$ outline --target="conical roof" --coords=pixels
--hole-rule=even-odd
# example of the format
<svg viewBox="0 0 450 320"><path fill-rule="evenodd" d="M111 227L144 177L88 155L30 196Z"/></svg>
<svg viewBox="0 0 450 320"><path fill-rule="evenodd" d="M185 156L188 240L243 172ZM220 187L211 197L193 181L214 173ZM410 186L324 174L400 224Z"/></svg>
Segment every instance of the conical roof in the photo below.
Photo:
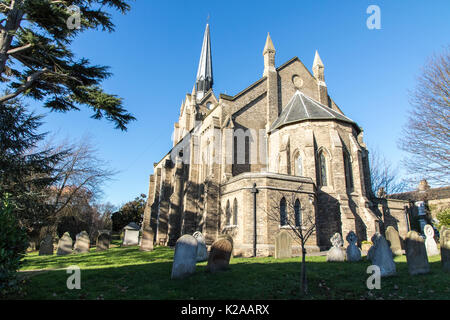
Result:
<svg viewBox="0 0 450 320"><path fill-rule="evenodd" d="M210 39L209 24L207 24L204 36L200 59L199 64L197 75L197 81L209 79L211 82L211 87L212 85L213 73L212 68L211 45Z"/></svg>
<svg viewBox="0 0 450 320"><path fill-rule="evenodd" d="M284 108L280 115L274 122L271 127L271 131L278 129L288 124L309 120L335 120L342 121L353 124L359 129L355 122L347 117L324 105L307 96L299 90L297 90L289 102Z"/></svg>

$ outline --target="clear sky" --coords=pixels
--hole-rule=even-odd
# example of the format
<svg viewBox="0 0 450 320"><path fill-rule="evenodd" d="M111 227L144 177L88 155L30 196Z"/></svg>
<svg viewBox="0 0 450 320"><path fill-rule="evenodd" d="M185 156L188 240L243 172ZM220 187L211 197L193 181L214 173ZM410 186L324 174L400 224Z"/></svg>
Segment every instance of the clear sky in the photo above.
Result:
<svg viewBox="0 0 450 320"><path fill-rule="evenodd" d="M325 66L325 75L329 94L348 117L354 120L363 128L366 142L370 148L377 148L396 166L405 155L396 147L402 127L406 123L409 106L407 92L415 87L415 79L430 55L440 52L444 46L450 44L450 0L418 1L409 0L289 1L234 1L169 1L135 0L128 15L113 13L116 29L115 33L95 32L85 33L74 42L73 48L78 55L89 58L93 63L110 66L113 76L104 83L105 89L124 98L124 107L137 118L125 133L115 129L112 122L89 119L92 114L87 108L77 112L47 114L42 131L57 132L61 138L79 139L88 135L98 147L98 155L120 172L111 183L104 186L105 200L119 205L143 193L147 194L149 176L153 170L153 163L159 161L172 147L171 136L174 122L178 121L180 104L186 93L190 93L194 84L206 21L209 13L212 48L215 93L236 94L260 78L263 71L262 51L269 31L276 50L276 66L280 65L297 55L310 70L317 49ZM381 10L381 30L369 30L366 25L368 5L377 4ZM30 104L39 112L48 112L35 103Z"/></svg>

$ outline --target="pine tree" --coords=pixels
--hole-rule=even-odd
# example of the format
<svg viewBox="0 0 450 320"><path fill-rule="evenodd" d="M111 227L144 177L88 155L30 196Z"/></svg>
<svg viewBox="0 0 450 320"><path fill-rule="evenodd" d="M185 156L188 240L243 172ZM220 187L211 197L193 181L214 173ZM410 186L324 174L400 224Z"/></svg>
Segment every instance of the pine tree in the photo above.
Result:
<svg viewBox="0 0 450 320"><path fill-rule="evenodd" d="M127 124L136 119L123 108L122 99L114 94L106 93L101 87L101 82L111 76L107 66L92 65L87 58L76 59L70 47L72 42L76 36L85 31L93 29L99 29L110 32L114 31L114 25L111 20L111 16L104 7L126 13L130 8L129 4L124 0L0 0L0 69L0 80L8 86L9 92L0 97L0 106L10 100L23 95L43 102L44 106L54 111L65 112L71 110L79 110L81 106L85 106L93 110L93 118L99 119L104 117L114 123L116 127L122 130L126 130Z"/></svg>

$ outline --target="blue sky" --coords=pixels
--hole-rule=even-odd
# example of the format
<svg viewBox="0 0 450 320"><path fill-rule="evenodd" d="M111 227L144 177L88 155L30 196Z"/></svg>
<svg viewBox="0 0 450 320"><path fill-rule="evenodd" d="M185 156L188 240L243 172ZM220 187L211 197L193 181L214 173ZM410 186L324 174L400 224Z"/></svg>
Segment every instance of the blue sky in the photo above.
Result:
<svg viewBox="0 0 450 320"><path fill-rule="evenodd" d="M329 93L346 115L363 127L366 142L370 148L377 148L394 164L399 165L404 155L396 146L409 111L408 90L415 88L415 80L428 57L441 51L444 46L450 44L450 0L418 1L407 0L376 1L355 0L351 1L263 1L165 1L135 0L128 15L113 14L117 31L113 33L91 32L81 35L73 44L74 51L80 56L88 57L94 64L109 65L114 76L104 82L104 89L124 98L124 105L138 120L130 124L128 132L117 131L109 121L89 119L92 113L87 109L77 112L47 114L42 131L57 132L60 138L80 139L88 135L97 146L99 157L109 162L110 166L120 172L113 181L104 186L104 200L119 205L148 191L148 179L153 170L153 163L159 161L172 146L171 136L174 122L178 120L180 104L186 93L190 93L194 84L204 31L208 14L210 18L215 93L236 94L260 78L263 71L262 51L269 31L276 49L276 63L277 67L297 55L311 71L315 50L317 49L325 66L325 75ZM367 7L373 3L381 8L381 30L369 30L366 25ZM38 112L49 113L33 101L31 105Z"/></svg>

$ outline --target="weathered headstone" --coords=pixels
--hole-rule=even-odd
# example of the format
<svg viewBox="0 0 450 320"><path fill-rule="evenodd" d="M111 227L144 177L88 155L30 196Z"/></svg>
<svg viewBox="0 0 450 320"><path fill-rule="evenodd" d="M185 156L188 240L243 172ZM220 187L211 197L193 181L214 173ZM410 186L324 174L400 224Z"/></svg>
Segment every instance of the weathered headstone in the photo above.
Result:
<svg viewBox="0 0 450 320"><path fill-rule="evenodd" d="M193 236L189 235L184 235L178 239L176 243L171 276L172 279L180 279L189 276L195 272L196 265L197 251L197 240Z"/></svg>
<svg viewBox="0 0 450 320"><path fill-rule="evenodd" d="M221 238L213 243L211 247L209 255L208 260L207 270L213 273L219 271L228 269L231 256L233 248L233 244L228 240L224 238Z"/></svg>
<svg viewBox="0 0 450 320"><path fill-rule="evenodd" d="M198 231L193 234L194 239L195 237L197 241L197 262L204 261L206 261L208 258L208 254L205 241L203 236L201 232Z"/></svg>
<svg viewBox="0 0 450 320"><path fill-rule="evenodd" d="M395 264L393 260L393 255L391 250L385 238L379 233L375 233L371 239L373 246L369 250L368 256L371 261L373 265L377 265L380 269L381 277L391 276L396 274L396 268Z"/></svg>
<svg viewBox="0 0 450 320"><path fill-rule="evenodd" d="M350 231L347 236L346 239L347 240L349 244L346 250L347 261L356 262L361 260L361 250L357 247L356 242L357 244L358 239L356 235L353 231Z"/></svg>
<svg viewBox="0 0 450 320"><path fill-rule="evenodd" d="M230 245L234 246L234 244L232 236L228 234L222 234L217 238L221 239L225 239L227 240L232 244Z"/></svg>
<svg viewBox="0 0 450 320"><path fill-rule="evenodd" d="M390 247L393 254L396 255L402 255L403 253L401 246L401 244L399 234L397 230L392 226L388 226L385 232L386 238L386 240L390 243Z"/></svg>
<svg viewBox="0 0 450 320"><path fill-rule="evenodd" d="M434 239L434 230L432 226L428 224L424 226L424 233L426 237L425 242L426 251L428 256L430 256L439 255L439 251L437 247L437 245Z"/></svg>
<svg viewBox="0 0 450 320"><path fill-rule="evenodd" d="M110 234L106 232L101 232L97 238L96 247L96 251L101 251L108 250L109 248L110 243L111 239Z"/></svg>
<svg viewBox="0 0 450 320"><path fill-rule="evenodd" d="M64 255L71 254L72 252L72 246L73 242L68 232L67 232L63 234L63 235L59 240L58 244L57 255Z"/></svg>
<svg viewBox="0 0 450 320"><path fill-rule="evenodd" d="M276 259L280 259L291 258L292 256L292 239L290 233L285 230L283 230L275 236L275 257Z"/></svg>
<svg viewBox="0 0 450 320"><path fill-rule="evenodd" d="M423 238L420 234L415 231L410 231L407 235L405 240L406 252L407 263L409 272L411 275L424 274L428 273L430 270L427 254Z"/></svg>
<svg viewBox="0 0 450 320"><path fill-rule="evenodd" d="M450 229L444 226L441 228L440 235L440 241L441 257L441 261L443 269L446 272L450 272Z"/></svg>
<svg viewBox="0 0 450 320"><path fill-rule="evenodd" d="M53 255L54 246L53 245L53 238L51 235L47 235L41 242L40 244L39 253L40 257L42 255Z"/></svg>
<svg viewBox="0 0 450 320"><path fill-rule="evenodd" d="M143 251L149 251L153 250L153 245L154 235L153 230L149 228L145 228L143 231L143 233L140 246L140 250Z"/></svg>
<svg viewBox="0 0 450 320"><path fill-rule="evenodd" d="M76 235L76 241L74 247L74 253L88 253L90 248L90 241L89 234L85 231L83 231Z"/></svg>
<svg viewBox="0 0 450 320"><path fill-rule="evenodd" d="M339 233L335 233L330 240L332 244L332 246L329 250L327 254L327 261L330 262L340 262L345 261L346 257L346 252L344 248L343 247L344 243L342 237Z"/></svg>
<svg viewBox="0 0 450 320"><path fill-rule="evenodd" d="M132 222L123 228L124 232L123 242L122 245L125 246L131 246L138 245L139 243L139 235L140 227L136 223Z"/></svg>

